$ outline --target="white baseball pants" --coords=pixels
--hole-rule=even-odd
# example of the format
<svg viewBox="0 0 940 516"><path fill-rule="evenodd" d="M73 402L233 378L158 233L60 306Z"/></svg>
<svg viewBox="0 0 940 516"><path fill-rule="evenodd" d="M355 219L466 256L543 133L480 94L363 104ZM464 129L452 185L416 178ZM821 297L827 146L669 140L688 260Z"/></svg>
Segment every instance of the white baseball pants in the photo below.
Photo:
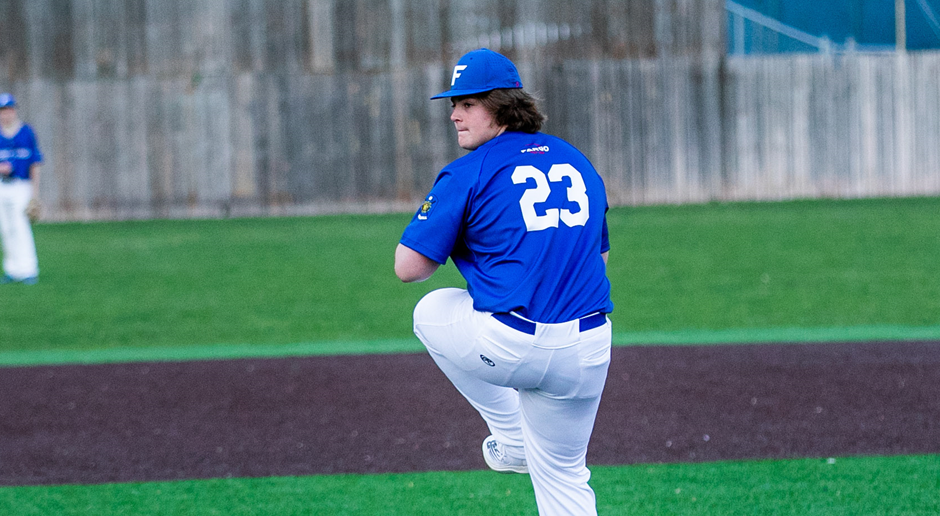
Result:
<svg viewBox="0 0 940 516"><path fill-rule="evenodd" d="M596 515L595 494L588 484L590 473L586 465L586 453L610 362L611 322L581 333L578 320L556 324L537 324L534 336L511 328L493 318L490 313L473 310L471 297L465 289L445 288L428 293L417 305L414 312L414 331L437 364L459 391L483 417L491 432L509 453L525 454L540 515Z"/></svg>
<svg viewBox="0 0 940 516"><path fill-rule="evenodd" d="M0 182L0 237L2 241L4 273L13 278L19 280L37 276L39 271L37 254L34 239L29 220L26 214L26 208L32 197L32 186L29 181L21 180L14 180L10 182Z"/></svg>

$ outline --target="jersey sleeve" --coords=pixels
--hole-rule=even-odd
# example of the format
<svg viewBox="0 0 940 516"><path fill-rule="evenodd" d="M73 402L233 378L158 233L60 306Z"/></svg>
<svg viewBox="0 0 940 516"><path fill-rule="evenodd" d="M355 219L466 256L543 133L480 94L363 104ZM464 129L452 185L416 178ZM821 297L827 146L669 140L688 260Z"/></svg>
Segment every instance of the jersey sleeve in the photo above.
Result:
<svg viewBox="0 0 940 516"><path fill-rule="evenodd" d="M608 209L605 209L605 211L601 231L601 247L600 252L603 253L608 252L610 249L609 237L607 220L606 216Z"/></svg>
<svg viewBox="0 0 940 516"><path fill-rule="evenodd" d="M463 229L463 221L470 194L470 182L454 176L454 172L446 169L439 174L431 191L406 228L400 241L404 245L440 264L444 264L451 253Z"/></svg>
<svg viewBox="0 0 940 516"><path fill-rule="evenodd" d="M41 163L43 160L43 156L39 147L38 139L32 127L27 126L29 130L30 141L31 147L31 164L36 163Z"/></svg>

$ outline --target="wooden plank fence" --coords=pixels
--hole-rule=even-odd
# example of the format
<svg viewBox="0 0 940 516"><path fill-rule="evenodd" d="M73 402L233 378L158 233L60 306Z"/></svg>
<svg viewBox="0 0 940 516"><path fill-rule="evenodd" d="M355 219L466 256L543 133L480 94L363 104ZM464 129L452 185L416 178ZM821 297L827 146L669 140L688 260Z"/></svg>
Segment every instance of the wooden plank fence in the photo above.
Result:
<svg viewBox="0 0 940 516"><path fill-rule="evenodd" d="M776 199L802 197L848 197L934 195L940 193L940 67L940 53L874 55L804 56L728 59L725 78L726 123L724 127L725 168L729 177L721 197L731 199Z"/></svg>
<svg viewBox="0 0 940 516"><path fill-rule="evenodd" d="M452 64L464 51L486 45L515 59L527 88L542 97L549 119L545 129L581 147L604 175L613 205L743 200L940 194L940 53L726 57L722 1L564 0L234 0L230 2L183 0L0 0L0 33L11 35L9 44L0 49L0 87L17 95L22 116L35 127L47 158L41 189L49 220L240 216L412 210L442 166L460 155L448 117L449 103L427 99L446 87Z"/></svg>

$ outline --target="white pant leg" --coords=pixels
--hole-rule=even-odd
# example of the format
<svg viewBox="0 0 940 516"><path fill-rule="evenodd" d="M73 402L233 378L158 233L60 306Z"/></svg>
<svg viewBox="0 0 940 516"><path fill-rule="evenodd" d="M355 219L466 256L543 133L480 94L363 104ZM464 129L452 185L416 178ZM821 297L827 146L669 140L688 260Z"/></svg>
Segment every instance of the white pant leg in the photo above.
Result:
<svg viewBox="0 0 940 516"><path fill-rule="evenodd" d="M587 448L600 400L600 396L593 398L560 400L546 397L538 391L527 389L520 391L521 399L526 458L540 516L592 516L597 514L594 490L587 484L591 476L586 464Z"/></svg>
<svg viewBox="0 0 940 516"><path fill-rule="evenodd" d="M416 306L414 314L414 331L438 366L460 392L482 416L492 434L502 443L509 446L522 446L523 442L518 392L512 388L486 382L473 373L482 373L481 368L490 368L480 357L475 345L489 316L472 309L472 300L466 290L454 288L445 288L428 293Z"/></svg>
<svg viewBox="0 0 940 516"><path fill-rule="evenodd" d="M594 515L596 511L594 492L588 485L590 475L585 459L610 360L611 323L580 334L577 321L555 325L539 325L534 337L505 326L486 313L473 311L470 295L462 289L442 289L426 295L415 309L415 332L443 372L480 413L499 443L523 447L541 515ZM480 355L497 364L491 367Z"/></svg>
<svg viewBox="0 0 940 516"><path fill-rule="evenodd" d="M537 389L520 389L526 457L540 516L558 515L591 516L596 515L595 495L588 483L591 475L586 465L586 455L610 362L611 326L609 321L602 326L582 333L577 330L578 323L557 325L539 325L537 346L548 346L551 351L551 365Z"/></svg>
<svg viewBox="0 0 940 516"><path fill-rule="evenodd" d="M32 195L32 185L27 181L15 181L11 183L0 183L0 236L2 240L4 272L11 277L18 279L33 277L38 275L38 261L33 234L28 217L25 212Z"/></svg>

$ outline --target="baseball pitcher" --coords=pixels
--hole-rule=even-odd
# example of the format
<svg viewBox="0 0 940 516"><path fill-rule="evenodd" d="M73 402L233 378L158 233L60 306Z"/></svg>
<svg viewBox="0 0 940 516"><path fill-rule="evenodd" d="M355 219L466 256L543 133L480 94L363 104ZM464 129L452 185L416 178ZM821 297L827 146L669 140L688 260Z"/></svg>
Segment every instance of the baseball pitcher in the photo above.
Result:
<svg viewBox="0 0 940 516"><path fill-rule="evenodd" d="M450 258L467 281L467 289L447 288L429 292L414 309L414 331L438 366L484 419L492 435L483 441L484 461L495 471L530 474L540 515L596 515L596 504L585 459L610 360L611 324L607 316L613 309L605 266L609 249L606 221L607 200L603 181L587 158L567 141L539 132L544 119L531 95L525 92L515 66L508 58L485 48L464 54L453 70L450 89L432 98L450 98L458 146L471 152L444 167L405 231L395 252L395 273L404 282L424 281Z"/></svg>

